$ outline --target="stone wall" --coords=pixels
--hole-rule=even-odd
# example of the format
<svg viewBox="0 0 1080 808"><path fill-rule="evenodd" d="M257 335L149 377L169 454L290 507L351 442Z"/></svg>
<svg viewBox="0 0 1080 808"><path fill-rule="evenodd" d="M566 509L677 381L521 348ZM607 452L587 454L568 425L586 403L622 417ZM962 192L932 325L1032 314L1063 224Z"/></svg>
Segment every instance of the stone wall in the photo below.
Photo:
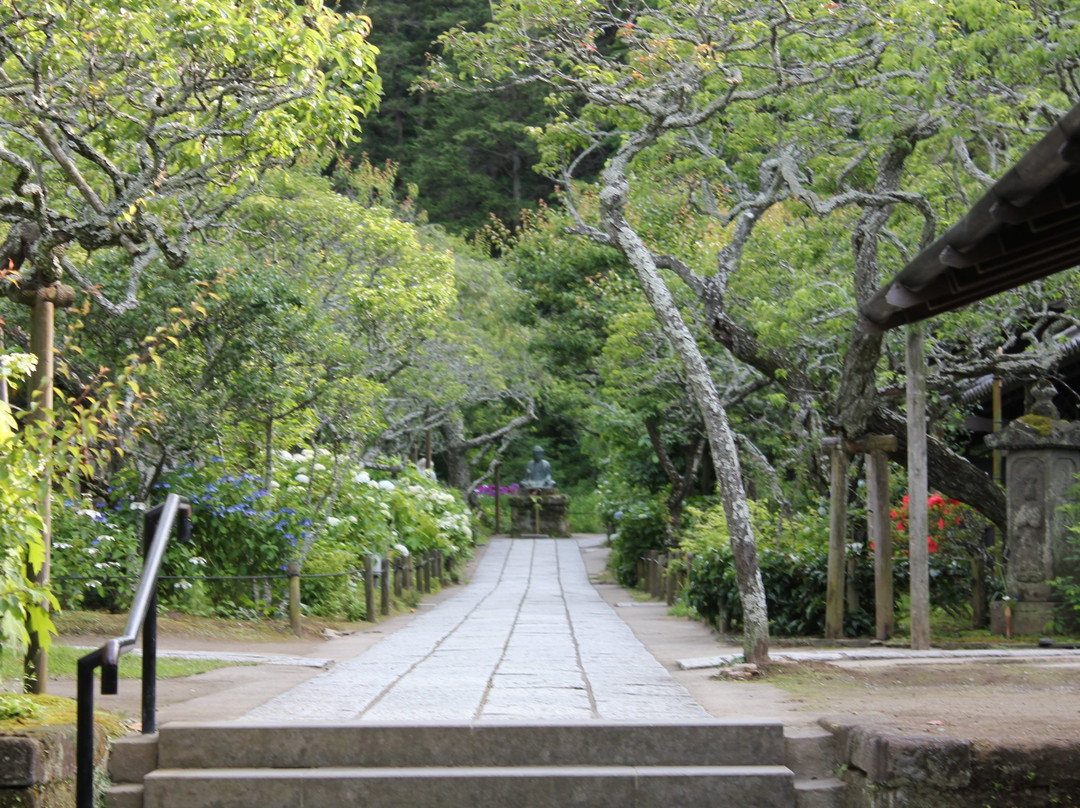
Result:
<svg viewBox="0 0 1080 808"><path fill-rule="evenodd" d="M0 808L71 808L75 803L76 763L76 728L73 724L48 727L36 727L7 731L0 738ZM97 728L96 754L98 766L102 765L107 754L108 742L103 730Z"/></svg>
<svg viewBox="0 0 1080 808"><path fill-rule="evenodd" d="M1031 744L978 745L972 741L944 736L906 735L884 727L845 719L823 722L836 737L837 757L847 789L844 808L1016 808L1020 806L1080 806L1080 741Z"/></svg>

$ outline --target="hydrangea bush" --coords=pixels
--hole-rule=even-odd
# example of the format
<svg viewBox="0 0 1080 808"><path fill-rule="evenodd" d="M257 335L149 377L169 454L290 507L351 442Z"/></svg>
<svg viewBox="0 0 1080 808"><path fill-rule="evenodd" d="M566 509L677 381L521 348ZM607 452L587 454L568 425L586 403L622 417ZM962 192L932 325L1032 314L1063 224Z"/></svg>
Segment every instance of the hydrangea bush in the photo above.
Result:
<svg viewBox="0 0 1080 808"><path fill-rule="evenodd" d="M363 590L355 575L369 557L401 559L440 548L450 558L469 558L473 545L470 515L458 496L425 473L409 466L394 479L355 467L324 449L308 449L298 452L277 452L271 483L250 473L233 471L221 456L168 472L156 485L156 493L176 492L191 501L193 527L191 544L171 543L163 570L163 598L169 607L197 614L266 614L280 610L286 596L285 571L290 560L300 562L302 574L321 576L303 582L303 605L313 614L362 618ZM121 490L110 491L111 502L86 500L62 503L57 534L63 600L67 605L124 609L130 599L131 582L114 580L136 575L140 564L137 538L143 503L135 502Z"/></svg>

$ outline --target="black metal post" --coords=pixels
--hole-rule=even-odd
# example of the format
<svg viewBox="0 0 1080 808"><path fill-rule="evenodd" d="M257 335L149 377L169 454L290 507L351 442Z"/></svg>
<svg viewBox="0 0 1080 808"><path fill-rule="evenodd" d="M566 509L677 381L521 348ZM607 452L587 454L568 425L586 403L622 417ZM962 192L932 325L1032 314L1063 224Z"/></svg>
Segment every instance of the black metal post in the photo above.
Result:
<svg viewBox="0 0 1080 808"><path fill-rule="evenodd" d="M100 648L81 657L77 665L76 808L94 808L94 668L102 667L101 690L103 694L115 694L118 689L118 662L123 649L137 642L140 626L149 634L144 645L143 678L143 732L153 732L156 722L156 591L158 576L171 529L179 515L180 538L186 541L190 534L190 506L182 504L178 495L170 494L163 505L148 511L144 520L146 551L143 572L134 597L132 610L128 618L124 636L109 640ZM158 525L163 515L166 523Z"/></svg>
<svg viewBox="0 0 1080 808"><path fill-rule="evenodd" d="M79 659L77 663L77 701L76 774L76 808L94 808L93 778L94 774L94 670L102 661L104 653L101 648Z"/></svg>
<svg viewBox="0 0 1080 808"><path fill-rule="evenodd" d="M142 734L151 734L156 732L157 608L156 584L147 600L146 612L142 625L143 645L141 711ZM163 506L158 506L146 512L144 519L143 552L144 565L149 556Z"/></svg>

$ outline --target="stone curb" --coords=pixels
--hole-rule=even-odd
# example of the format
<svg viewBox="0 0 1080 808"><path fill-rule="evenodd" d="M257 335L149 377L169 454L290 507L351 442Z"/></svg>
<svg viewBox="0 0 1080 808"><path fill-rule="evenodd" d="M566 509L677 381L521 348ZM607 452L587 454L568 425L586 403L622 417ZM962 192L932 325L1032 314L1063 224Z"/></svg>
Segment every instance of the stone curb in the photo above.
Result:
<svg viewBox="0 0 1080 808"><path fill-rule="evenodd" d="M1080 657L1080 649L1048 649L1040 648L1018 649L971 649L949 650L934 649L922 650L879 648L851 649L823 651L771 651L772 659L796 662L807 661L821 661L828 662L839 661L969 659L1034 659ZM678 660L679 669L692 670L724 666L742 658L740 654L734 653L701 658Z"/></svg>

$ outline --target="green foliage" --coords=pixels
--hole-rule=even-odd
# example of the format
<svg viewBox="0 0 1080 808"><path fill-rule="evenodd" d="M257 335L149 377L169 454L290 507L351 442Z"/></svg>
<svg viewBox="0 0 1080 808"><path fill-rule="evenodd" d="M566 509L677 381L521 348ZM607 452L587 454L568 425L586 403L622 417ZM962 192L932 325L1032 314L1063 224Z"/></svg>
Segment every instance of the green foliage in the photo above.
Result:
<svg viewBox="0 0 1080 808"><path fill-rule="evenodd" d="M773 518L763 503L750 501L755 535L767 537L774 532L775 540L760 548L758 557L769 613L770 631L781 636L813 636L823 634L828 567L827 524L819 513L808 512L781 523L779 531L770 531ZM706 510L690 509L691 521L682 546L691 556L689 580L686 596L687 603L711 624L736 628L741 625L742 611L729 537L722 508L716 504ZM849 556L849 574L854 570L854 581L861 609L846 608L844 630L847 635L862 635L872 630L874 623L873 605L874 589L872 560L853 546Z"/></svg>
<svg viewBox="0 0 1080 808"><path fill-rule="evenodd" d="M629 588L638 584L637 562L647 551L664 549L670 526L670 516L661 496L647 494L633 488L617 478L609 478L601 481L598 491L600 502L598 509L608 523L614 526L608 563L620 584Z"/></svg>
<svg viewBox="0 0 1080 808"><path fill-rule="evenodd" d="M102 609L118 612L128 610L133 596L135 581L141 568L141 553L140 542L143 507L141 503L124 503L111 507L104 502L85 495L78 499L54 500L52 512L52 589L63 609Z"/></svg>
<svg viewBox="0 0 1080 808"><path fill-rule="evenodd" d="M317 541L305 560L303 571L307 576L326 576L304 578L301 591L304 605L309 613L325 617L343 617L348 620L357 621L367 618L363 579L356 574L344 574L356 569L357 560L350 551L331 541L322 542Z"/></svg>
<svg viewBox="0 0 1080 808"><path fill-rule="evenodd" d="M763 502L749 501L756 536L760 537L759 562L769 611L770 629L780 636L820 636L824 631L828 568L828 515L812 509L779 520ZM705 509L689 508L690 521L680 547L691 559L686 601L710 623L737 628L741 622L742 609L723 508L716 505ZM953 616L969 614L971 588L970 557L958 539L942 536L941 546L930 555L930 584L932 604ZM865 546L852 542L847 549L847 576L851 576L858 605L845 604L844 627L845 636L865 636L872 633L875 625L873 556ZM898 541L893 550L894 590L898 605L910 584L909 562L905 544Z"/></svg>
<svg viewBox="0 0 1080 808"><path fill-rule="evenodd" d="M1069 499L1061 509L1061 515L1068 532L1065 541L1065 551L1063 560L1069 571L1067 575L1059 576L1050 582L1056 595L1060 598L1059 619L1063 628L1071 631L1080 626L1080 476L1071 489Z"/></svg>
<svg viewBox="0 0 1080 808"><path fill-rule="evenodd" d="M342 7L363 8L375 21L372 40L379 48L377 63L385 87L378 111L365 124L361 139L351 150L355 155L362 151L378 164L388 160L399 166L400 183L432 220L455 232L472 231L484 225L490 213L516 225L523 211L552 193L552 182L532 172L539 155L525 127L539 123L544 115L541 92L527 85L489 93L458 92L445 97L412 90L414 82L424 73L438 34L460 23L477 30L490 20L490 5L482 0L458 0L436 3L422 0L375 0L365 3L344 2Z"/></svg>
<svg viewBox="0 0 1080 808"><path fill-rule="evenodd" d="M16 720L33 721L38 720L43 712L40 707L31 697L12 694L0 694L0 721Z"/></svg>

